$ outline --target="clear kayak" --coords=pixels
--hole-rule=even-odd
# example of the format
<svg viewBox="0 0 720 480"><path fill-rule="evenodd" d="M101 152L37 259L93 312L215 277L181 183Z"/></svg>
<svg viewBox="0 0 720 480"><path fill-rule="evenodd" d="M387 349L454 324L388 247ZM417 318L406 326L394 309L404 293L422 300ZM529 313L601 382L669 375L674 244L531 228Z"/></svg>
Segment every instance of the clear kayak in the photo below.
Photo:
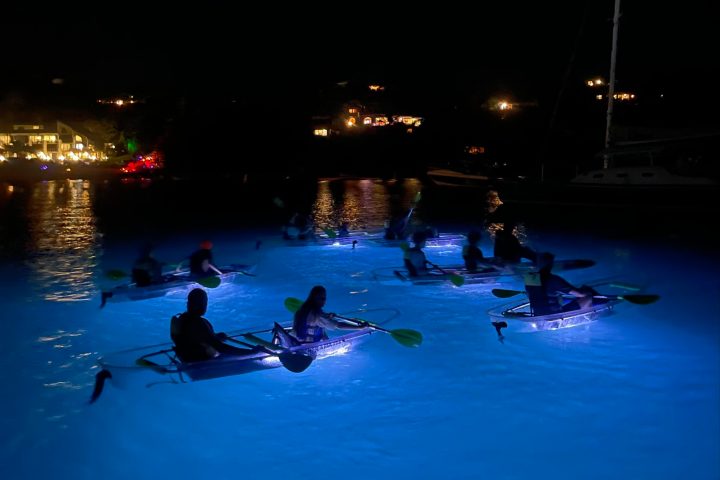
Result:
<svg viewBox="0 0 720 480"><path fill-rule="evenodd" d="M134 282L120 285L102 292L102 307L108 301L114 302L143 300L161 297L171 293L190 290L205 282L198 278L190 275L189 271L183 271L176 273L163 274L163 281L146 286L137 286ZM255 269L255 265L237 264L226 265L218 268L223 274L215 276L223 283L230 283L242 276L255 276L251 271Z"/></svg>
<svg viewBox="0 0 720 480"><path fill-rule="evenodd" d="M372 328L363 328L349 333L320 341L286 348L281 347L261 338L256 334L270 332L270 330L245 333L230 333L228 338L252 348L247 355L222 355L216 358L197 362L183 362L178 359L170 343L126 350L106 355L97 361L102 370L96 376L95 390L91 401L96 400L102 391L105 380L110 379L112 383L122 387L132 384L138 384L147 387L160 383L185 383L243 374L261 370L277 368L284 366L292 371L302 371L313 361L349 352L353 347L378 331ZM300 369L294 370L283 357L305 357L309 361Z"/></svg>
<svg viewBox="0 0 720 480"><path fill-rule="evenodd" d="M464 265L439 265L425 274L412 277L405 267L389 267L372 270L373 277L382 283L390 283L394 284L401 283L417 285L442 284L448 282L458 284L457 278L462 277L461 284L492 284L506 277L518 277L535 269L533 262L504 263L493 258L487 258L487 263L492 266L485 268L480 268L474 271L468 271ZM554 261L553 271L563 271L593 267L596 261L586 259L563 259Z"/></svg>
<svg viewBox="0 0 720 480"><path fill-rule="evenodd" d="M503 322L507 323L507 330L513 332L533 332L569 328L594 322L601 316L611 312L614 306L622 300L612 299L595 304L587 308L544 315L534 315L531 310L529 301L519 303L509 304L491 309L488 313L494 326L498 323Z"/></svg>

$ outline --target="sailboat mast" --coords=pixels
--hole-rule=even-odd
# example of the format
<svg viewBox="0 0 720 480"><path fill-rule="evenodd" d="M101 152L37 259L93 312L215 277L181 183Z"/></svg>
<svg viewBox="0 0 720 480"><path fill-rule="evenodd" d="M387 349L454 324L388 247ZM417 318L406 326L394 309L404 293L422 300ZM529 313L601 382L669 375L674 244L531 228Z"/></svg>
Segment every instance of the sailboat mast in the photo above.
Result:
<svg viewBox="0 0 720 480"><path fill-rule="evenodd" d="M620 12L620 0L615 0L613 24L612 44L610 66L610 73L608 93L608 102L606 124L605 147L606 149L610 147L611 143L611 126L613 111L615 84L617 45L618 32ZM607 168L608 158L606 154L604 162L605 163L604 167Z"/></svg>

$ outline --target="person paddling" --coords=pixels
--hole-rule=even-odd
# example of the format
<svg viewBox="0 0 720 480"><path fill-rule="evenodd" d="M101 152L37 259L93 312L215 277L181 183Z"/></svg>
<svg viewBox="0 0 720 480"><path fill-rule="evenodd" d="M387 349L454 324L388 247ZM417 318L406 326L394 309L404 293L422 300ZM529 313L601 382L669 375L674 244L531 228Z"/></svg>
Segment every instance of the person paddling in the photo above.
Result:
<svg viewBox="0 0 720 480"><path fill-rule="evenodd" d="M294 315L292 335L286 332L278 323L273 330L273 341L284 347L290 347L305 343L312 343L327 339L326 329L356 330L366 328L369 323L355 319L353 324L335 320L336 314L332 313L326 313L323 309L327 299L327 293L325 287L319 285L312 288L307 298Z"/></svg>
<svg viewBox="0 0 720 480"><path fill-rule="evenodd" d="M213 275L221 275L222 273L218 268L213 265L213 255L212 250L213 246L212 242L208 240L205 240L200 243L199 248L189 256L190 275L197 277L207 277ZM179 271L182 265L182 261L178 266L176 270Z"/></svg>
<svg viewBox="0 0 720 480"><path fill-rule="evenodd" d="M526 290L532 311L534 315L544 315L587 308L593 305L593 296L599 294L589 286L576 287L563 278L551 272L554 261L554 255L545 251L537 256L537 271L527 273L524 277ZM568 296L575 297L569 302L565 303L564 298ZM603 301L598 298L598 302Z"/></svg>
<svg viewBox="0 0 720 480"><path fill-rule="evenodd" d="M208 299L207 294L203 289L195 288L187 296L187 311L171 318L171 327L170 332L171 338L175 345L174 350L182 362L192 362L208 360L223 355L248 355L256 350L233 347L222 342L228 336L223 333L215 333L213 328L209 321L203 317L207 310Z"/></svg>

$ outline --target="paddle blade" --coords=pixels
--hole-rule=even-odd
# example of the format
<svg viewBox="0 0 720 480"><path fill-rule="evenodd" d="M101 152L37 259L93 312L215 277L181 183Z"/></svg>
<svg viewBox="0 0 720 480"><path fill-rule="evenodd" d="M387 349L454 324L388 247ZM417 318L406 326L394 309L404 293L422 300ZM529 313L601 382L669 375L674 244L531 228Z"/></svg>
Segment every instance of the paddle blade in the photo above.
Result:
<svg viewBox="0 0 720 480"><path fill-rule="evenodd" d="M397 329L389 331L389 332L394 339L399 343L404 346L412 348L419 347L422 343L422 334L418 331L410 329Z"/></svg>
<svg viewBox="0 0 720 480"><path fill-rule="evenodd" d="M89 403L93 403L99 398L102 393L104 386L106 380L112 378L111 372L103 368L97 375L96 373L96 379L94 387Z"/></svg>
<svg viewBox="0 0 720 480"><path fill-rule="evenodd" d="M329 228L323 228L324 233L329 237L327 238L333 239L337 237L337 235L335 231L333 229Z"/></svg>
<svg viewBox="0 0 720 480"><path fill-rule="evenodd" d="M314 359L312 356L306 354L285 352L278 355L280 361L285 368L294 373L298 373L302 372L308 368Z"/></svg>
<svg viewBox="0 0 720 480"><path fill-rule="evenodd" d="M622 299L634 304L648 304L653 303L659 299L659 295L649 294L633 294L631 295L627 295L619 296L618 298Z"/></svg>
<svg viewBox="0 0 720 480"><path fill-rule="evenodd" d="M465 279L463 276L455 274L449 274L449 279L453 285L459 287L465 284Z"/></svg>
<svg viewBox="0 0 720 480"><path fill-rule="evenodd" d="M415 196L413 202L415 204L419 203L421 199L421 191L418 191Z"/></svg>
<svg viewBox="0 0 720 480"><path fill-rule="evenodd" d="M221 283L221 279L219 277L215 276L209 276L211 277L207 277L196 280L198 284L199 284L207 288L214 288L218 287Z"/></svg>
<svg viewBox="0 0 720 480"><path fill-rule="evenodd" d="M399 247L402 249L400 250L406 251L410 248L409 244L407 241L403 241L401 243L400 241Z"/></svg>
<svg viewBox="0 0 720 480"><path fill-rule="evenodd" d="M110 270L105 273L106 277L107 277L113 280L120 280L124 278L129 276L127 273L121 270L117 269L112 269L114 270Z"/></svg>
<svg viewBox="0 0 720 480"><path fill-rule="evenodd" d="M289 297L285 299L284 304L285 308L292 313L294 313L298 311L302 305L303 301L299 299L291 297Z"/></svg>
<svg viewBox="0 0 720 480"><path fill-rule="evenodd" d="M492 289L492 294L497 297L502 298L507 298L518 295L524 293L523 291L510 290L504 289Z"/></svg>

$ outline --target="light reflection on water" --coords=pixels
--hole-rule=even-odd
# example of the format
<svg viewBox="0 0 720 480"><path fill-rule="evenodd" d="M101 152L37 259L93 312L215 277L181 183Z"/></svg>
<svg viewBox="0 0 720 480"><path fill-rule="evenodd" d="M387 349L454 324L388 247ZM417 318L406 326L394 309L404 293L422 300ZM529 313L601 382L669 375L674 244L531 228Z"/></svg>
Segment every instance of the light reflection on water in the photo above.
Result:
<svg viewBox="0 0 720 480"><path fill-rule="evenodd" d="M98 262L99 245L95 217L93 212L90 182L81 180L60 180L33 184L27 207L28 230L27 251L31 253L26 262L31 272L31 283L41 289L44 300L57 301L77 301L90 299L94 288L93 272Z"/></svg>
<svg viewBox="0 0 720 480"><path fill-rule="evenodd" d="M367 179L361 180L345 180L341 182L332 182L322 181L318 183L317 197L313 206L313 215L316 225L323 227L337 227L344 222L348 223L351 230L361 230L381 226L386 219L404 212L411 206L411 202L422 187L419 179L405 179L398 186L394 180L389 182ZM405 210L396 211L397 208ZM392 192L399 190L397 194Z"/></svg>

